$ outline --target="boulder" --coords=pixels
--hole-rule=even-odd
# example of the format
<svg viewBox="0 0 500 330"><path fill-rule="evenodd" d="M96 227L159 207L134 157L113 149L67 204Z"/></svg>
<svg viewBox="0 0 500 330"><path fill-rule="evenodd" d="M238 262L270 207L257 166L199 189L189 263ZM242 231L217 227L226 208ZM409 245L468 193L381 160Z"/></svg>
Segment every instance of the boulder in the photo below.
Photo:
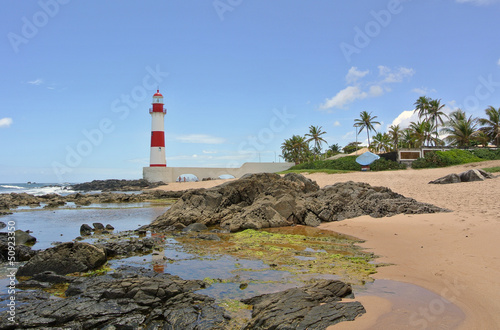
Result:
<svg viewBox="0 0 500 330"><path fill-rule="evenodd" d="M182 232L199 232L203 231L208 230L208 227L205 225L201 223L193 223L187 226L182 229Z"/></svg>
<svg viewBox="0 0 500 330"><path fill-rule="evenodd" d="M93 222L94 231L101 231L105 229L105 226L101 223L96 223L98 222L94 223Z"/></svg>
<svg viewBox="0 0 500 330"><path fill-rule="evenodd" d="M91 235L91 234L93 230L90 226L86 224L82 224L80 228L80 235L82 236L86 236Z"/></svg>
<svg viewBox="0 0 500 330"><path fill-rule="evenodd" d="M7 225L3 222L0 221L0 229L2 229L6 227ZM0 215L2 215L1 213Z"/></svg>
<svg viewBox="0 0 500 330"><path fill-rule="evenodd" d="M36 243L36 238L32 236L28 233L24 231L20 230L16 230L15 233L15 239L16 245L23 245L28 244L32 245L32 244Z"/></svg>
<svg viewBox="0 0 500 330"><path fill-rule="evenodd" d="M114 230L115 229L112 225L108 224L105 226L106 231L107 230Z"/></svg>
<svg viewBox="0 0 500 330"><path fill-rule="evenodd" d="M457 174L453 173L429 182L429 184L445 184L465 182L482 181L493 178L491 174L480 169L473 169Z"/></svg>
<svg viewBox="0 0 500 330"><path fill-rule="evenodd" d="M375 217L391 216L402 213L408 214L441 212L446 210L429 204L421 203L393 192L389 188L371 186L365 183L343 182L320 189L316 183L299 174L291 173L282 177L278 174L260 173L245 176L238 180L228 182L212 188L187 191L169 210L142 229L155 231L174 230L196 223L201 223L207 226L219 225L222 229L234 232L239 230L286 226L297 224L317 226L322 222L337 221L364 215Z"/></svg>
<svg viewBox="0 0 500 330"><path fill-rule="evenodd" d="M106 254L104 249L87 243L76 242L68 242L39 252L33 257L23 266L18 269L17 276L32 276L36 274L48 271L52 271L60 275L64 275L76 272L86 272L98 268L106 263Z"/></svg>
<svg viewBox="0 0 500 330"><path fill-rule="evenodd" d="M248 299L242 300L243 303L253 306L251 319L244 329L325 329L329 326L347 320L352 321L358 316L366 312L363 306L358 302L339 302L345 297L353 297L350 285L334 280L321 280L316 283L307 285L301 288L294 288L284 291L276 293L262 295Z"/></svg>

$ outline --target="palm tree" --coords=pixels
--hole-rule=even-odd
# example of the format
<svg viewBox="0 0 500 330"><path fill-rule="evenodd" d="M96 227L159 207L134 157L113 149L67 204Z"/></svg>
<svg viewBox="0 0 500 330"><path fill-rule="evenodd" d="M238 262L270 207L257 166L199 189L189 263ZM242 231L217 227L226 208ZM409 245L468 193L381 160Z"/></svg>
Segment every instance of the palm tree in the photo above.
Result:
<svg viewBox="0 0 500 330"><path fill-rule="evenodd" d="M399 125L391 125L389 128L389 136L390 136L395 150L398 150L399 146L399 141L402 134L402 132Z"/></svg>
<svg viewBox="0 0 500 330"><path fill-rule="evenodd" d="M309 133L305 134L306 137L310 137L304 142L311 143L309 142L314 141L314 151L315 155L319 155L321 152L321 145L323 142L326 143L328 142L325 139L320 136L327 133L326 132L321 130L322 129L321 125L320 127L311 125L309 128Z"/></svg>
<svg viewBox="0 0 500 330"><path fill-rule="evenodd" d="M413 148L417 146L415 144L413 132L411 128L405 128L401 133L401 141L400 143L403 148Z"/></svg>
<svg viewBox="0 0 500 330"><path fill-rule="evenodd" d="M485 132L489 136L491 141L498 147L500 144L500 106L497 110L493 106L489 106L485 111L488 118L479 118L479 123L482 125L481 130Z"/></svg>
<svg viewBox="0 0 500 330"><path fill-rule="evenodd" d="M438 138L438 128L439 124L444 125L443 117L447 117L447 115L441 110L443 109L445 105L441 104L441 100L433 99L428 102L428 108L427 112L429 116L428 120L432 123L435 129L434 133L436 138Z"/></svg>
<svg viewBox="0 0 500 330"><path fill-rule="evenodd" d="M434 143L436 145L442 144L442 141L438 138L432 135L435 129L431 122L423 120L425 121L420 121L416 123L415 122L411 122L409 127L411 134L412 143L414 147L419 148L423 146L427 142L430 144Z"/></svg>
<svg viewBox="0 0 500 330"><path fill-rule="evenodd" d="M291 139L287 139L283 142L281 147L282 151L282 157L288 162L293 162L297 165L307 158L309 152L310 152L308 144L306 141L305 137L297 135L293 135Z"/></svg>
<svg viewBox="0 0 500 330"><path fill-rule="evenodd" d="M373 137L373 141L371 145L371 147L377 152L381 152L379 151L384 150L386 152L390 150L391 150L392 145L391 141L391 137L386 133L381 134L383 133L377 132Z"/></svg>
<svg viewBox="0 0 500 330"><path fill-rule="evenodd" d="M419 120L420 118L421 120L423 116L427 122L428 118L428 113L430 98L429 98L425 96L420 96L414 104L415 106L415 110L413 111L418 111Z"/></svg>
<svg viewBox="0 0 500 330"><path fill-rule="evenodd" d="M441 131L446 134L448 134L445 139L445 141L454 146L461 147L469 147L475 138L478 133L477 128L478 119L471 116L467 117L464 111L458 109L450 114L449 121L445 123L445 127Z"/></svg>
<svg viewBox="0 0 500 330"><path fill-rule="evenodd" d="M376 116L371 116L371 114L366 111L362 111L360 114L360 118L359 119L355 119L355 126L359 128L358 135L362 130L366 128L368 140L368 146L370 146L370 138L369 133L371 130L375 131L375 130L373 126L375 124L381 125L379 124L381 123L374 120L378 117Z"/></svg>

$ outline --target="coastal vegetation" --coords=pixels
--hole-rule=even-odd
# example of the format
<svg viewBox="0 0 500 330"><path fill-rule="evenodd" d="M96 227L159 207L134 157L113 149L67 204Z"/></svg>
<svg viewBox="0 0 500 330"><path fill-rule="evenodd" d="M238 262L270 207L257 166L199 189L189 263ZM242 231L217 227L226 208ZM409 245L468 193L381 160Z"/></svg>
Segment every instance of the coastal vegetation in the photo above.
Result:
<svg viewBox="0 0 500 330"><path fill-rule="evenodd" d="M496 147L500 146L500 108L488 107L483 118L473 117L461 109L456 109L448 114L444 111L445 106L440 99L432 99L422 95L416 100L414 113L418 114L418 120L410 123L407 128L403 128L398 125L391 125L386 132L377 131L375 127L381 123L376 121L377 117L370 112L362 111L354 121L357 136L365 129L367 136L368 147L372 152L381 153L393 152L403 148L442 147L457 148L449 151L438 151L426 152L425 157L414 160L412 168L429 168L456 165L479 161L500 159L500 149L489 149L492 144ZM337 144L332 144L326 152L322 153L321 145L327 141L321 136L327 133L319 126L311 126L306 136L294 135L282 144L282 157L285 161L294 162L295 166L285 172L314 172L338 173L334 171L359 171L362 167L354 161L357 156L347 156L335 159L327 159L343 151L347 155L361 148L361 142L351 142L342 148ZM375 171L405 169L405 165L382 158L371 164L370 168ZM370 140L370 134L374 132Z"/></svg>

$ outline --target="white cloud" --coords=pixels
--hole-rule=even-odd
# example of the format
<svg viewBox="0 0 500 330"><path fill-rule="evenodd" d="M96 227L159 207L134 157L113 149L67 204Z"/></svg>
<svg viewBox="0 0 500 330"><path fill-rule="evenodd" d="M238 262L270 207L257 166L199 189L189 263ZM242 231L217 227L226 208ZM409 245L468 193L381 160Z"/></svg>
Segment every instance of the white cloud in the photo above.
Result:
<svg viewBox="0 0 500 330"><path fill-rule="evenodd" d="M434 89L429 89L426 87L422 87L420 88L416 88L412 89L412 92L416 93L420 95L426 95L428 94L438 92Z"/></svg>
<svg viewBox="0 0 500 330"><path fill-rule="evenodd" d="M491 4L500 3L500 0L456 0L456 2L461 3L469 3L480 6L483 5L489 5Z"/></svg>
<svg viewBox="0 0 500 330"><path fill-rule="evenodd" d="M413 69L402 67L395 69L380 65L378 66L379 72L379 80L374 82L362 82L363 78L369 74L370 70L361 71L356 67L351 67L346 75L347 87L341 90L333 97L325 100L319 107L320 109L325 110L332 108L346 108L347 105L356 101L370 97L377 97L382 96L384 93L392 91L388 84L401 83L407 78L411 77L415 72Z"/></svg>
<svg viewBox="0 0 500 330"><path fill-rule="evenodd" d="M13 122L12 118L6 117L5 118L1 118L0 121L0 128L3 127L9 127Z"/></svg>
<svg viewBox="0 0 500 330"><path fill-rule="evenodd" d="M348 132L341 137L343 138L341 139L346 140L355 135L354 131L349 131L351 132Z"/></svg>
<svg viewBox="0 0 500 330"><path fill-rule="evenodd" d="M335 121L333 124L334 128L335 127L341 126L341 123L339 121Z"/></svg>
<svg viewBox="0 0 500 330"><path fill-rule="evenodd" d="M409 111L404 111L398 115L388 127L392 125L399 125L401 129L403 129L409 127L410 123L414 121L416 122L419 120L418 113L413 110L407 110Z"/></svg>
<svg viewBox="0 0 500 330"><path fill-rule="evenodd" d="M365 98L369 95L365 92L361 91L360 87L356 86L349 86L344 89L338 92L335 96L331 98L326 100L320 107L321 109L338 108L343 108L347 104L354 102L356 100Z"/></svg>
<svg viewBox="0 0 500 330"><path fill-rule="evenodd" d="M395 70L393 70L385 66L381 65L379 67L378 65L379 72L379 76L383 77L382 83L398 83L403 82L404 78L410 77L414 75L415 71L413 69L409 68L401 67Z"/></svg>
<svg viewBox="0 0 500 330"><path fill-rule="evenodd" d="M28 81L28 84L37 85L41 85L43 83L43 79L39 78L38 79L30 81Z"/></svg>
<svg viewBox="0 0 500 330"><path fill-rule="evenodd" d="M203 150L202 153L207 154L214 154L219 153L217 151Z"/></svg>
<svg viewBox="0 0 500 330"><path fill-rule="evenodd" d="M192 134L188 135L183 135L175 137L175 139L182 142L183 143L190 143L209 144L221 144L225 142L224 138L217 137L209 135L201 134Z"/></svg>
<svg viewBox="0 0 500 330"><path fill-rule="evenodd" d="M353 84L357 82L357 81L365 76L369 73L369 70L364 71L360 71L356 68L358 67L351 67L349 70L347 75L346 76L346 80L347 84Z"/></svg>
<svg viewBox="0 0 500 330"><path fill-rule="evenodd" d="M500 58L497 63L497 65L499 65L500 67Z"/></svg>

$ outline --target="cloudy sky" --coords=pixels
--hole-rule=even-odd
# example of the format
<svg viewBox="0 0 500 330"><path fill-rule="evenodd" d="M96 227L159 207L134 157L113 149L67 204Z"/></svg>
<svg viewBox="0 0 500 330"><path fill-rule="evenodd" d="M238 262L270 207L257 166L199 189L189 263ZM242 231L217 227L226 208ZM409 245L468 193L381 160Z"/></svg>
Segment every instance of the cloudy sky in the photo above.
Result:
<svg viewBox="0 0 500 330"><path fill-rule="evenodd" d="M73 182L110 178L141 178L143 166L149 165L150 114L151 98L158 87L163 94L168 113L165 119L167 162L168 166L238 166L247 161L279 161L281 142L295 134L306 134L310 125L322 126L329 144L345 145L356 139L353 124L361 111L372 112L383 125L376 128L383 133L392 122L406 126L412 119L413 102L421 95L439 99L447 105L447 112L459 106L470 114L481 116L489 105L500 107L500 37L497 26L500 1L496 0L360 0L355 2L322 0L305 2L296 0L132 1L101 1L42 0L38 1L12 1L0 14L1 41L0 110L0 182Z"/></svg>

